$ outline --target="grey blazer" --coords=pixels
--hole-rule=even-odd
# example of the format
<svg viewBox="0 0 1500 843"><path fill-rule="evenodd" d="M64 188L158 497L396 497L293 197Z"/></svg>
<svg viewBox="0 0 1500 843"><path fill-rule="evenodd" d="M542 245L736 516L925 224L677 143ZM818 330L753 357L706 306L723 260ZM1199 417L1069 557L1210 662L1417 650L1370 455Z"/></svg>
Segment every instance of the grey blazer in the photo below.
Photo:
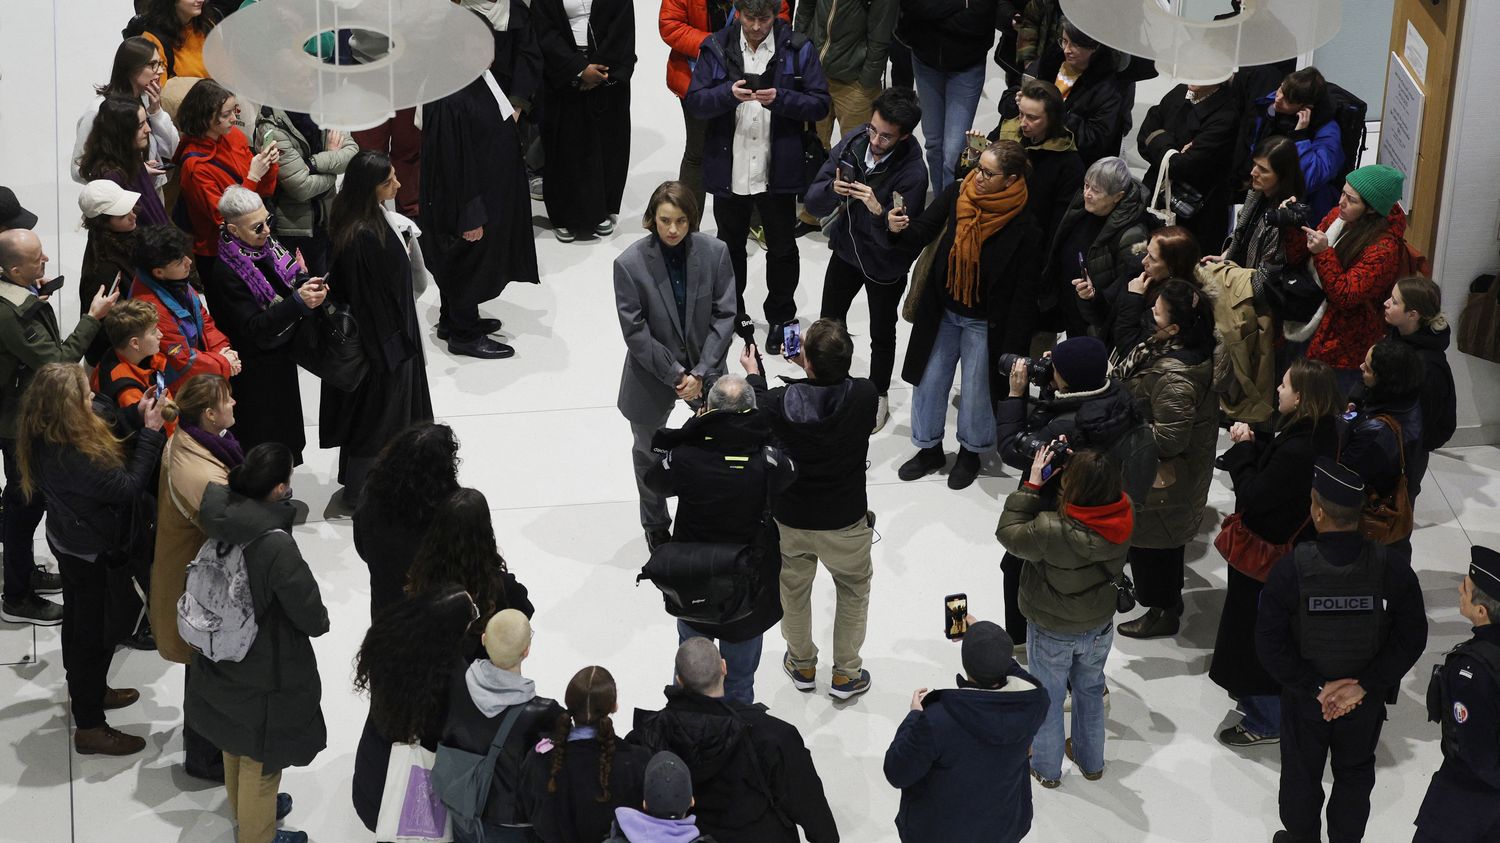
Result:
<svg viewBox="0 0 1500 843"><path fill-rule="evenodd" d="M655 236L650 234L628 247L614 262L613 277L620 325L627 348L617 403L618 408L629 421L640 424L656 423L669 412L676 398L675 385L685 371L706 379L723 373L736 313L734 276L726 247L715 238L698 232L690 233L686 272L687 286L686 325L681 324L661 248Z"/></svg>

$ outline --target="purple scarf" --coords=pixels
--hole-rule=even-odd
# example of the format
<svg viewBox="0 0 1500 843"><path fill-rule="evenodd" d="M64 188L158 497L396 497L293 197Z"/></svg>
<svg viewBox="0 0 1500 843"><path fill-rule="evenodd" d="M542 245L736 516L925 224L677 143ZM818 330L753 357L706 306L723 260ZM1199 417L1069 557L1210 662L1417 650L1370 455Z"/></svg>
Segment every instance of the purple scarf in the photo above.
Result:
<svg viewBox="0 0 1500 843"><path fill-rule="evenodd" d="M290 253L273 237L268 239L267 244L259 250L253 249L230 235L225 228L219 232L218 253L219 260L228 266L247 286L260 307L264 308L276 298L277 294L256 264L270 255L276 272L286 289L292 289L299 270L295 257Z"/></svg>
<svg viewBox="0 0 1500 843"><path fill-rule="evenodd" d="M184 423L179 426L179 430L186 433L210 452L213 457L227 468L233 468L243 463L245 458L241 445L229 431L224 431L222 435L215 435L197 426Z"/></svg>

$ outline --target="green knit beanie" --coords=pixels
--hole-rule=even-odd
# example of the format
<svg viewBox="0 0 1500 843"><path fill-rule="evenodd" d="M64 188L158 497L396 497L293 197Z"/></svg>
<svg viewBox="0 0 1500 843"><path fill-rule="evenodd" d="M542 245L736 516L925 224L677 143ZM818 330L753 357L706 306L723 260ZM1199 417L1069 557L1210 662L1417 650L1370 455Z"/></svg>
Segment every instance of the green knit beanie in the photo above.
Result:
<svg viewBox="0 0 1500 843"><path fill-rule="evenodd" d="M1401 199L1404 181L1404 175L1397 169L1388 165L1375 164L1362 167L1351 172L1347 178L1348 185L1355 190L1371 209L1383 216L1388 215L1392 207Z"/></svg>

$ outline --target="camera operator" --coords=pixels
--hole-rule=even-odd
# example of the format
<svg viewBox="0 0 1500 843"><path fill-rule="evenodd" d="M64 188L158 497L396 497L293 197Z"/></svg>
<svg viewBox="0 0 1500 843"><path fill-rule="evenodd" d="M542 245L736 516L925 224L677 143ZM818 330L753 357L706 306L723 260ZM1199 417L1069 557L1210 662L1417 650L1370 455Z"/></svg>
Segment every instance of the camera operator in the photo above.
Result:
<svg viewBox="0 0 1500 843"><path fill-rule="evenodd" d="M679 644L691 637L717 638L727 668L724 697L737 703L754 704L754 675L760 661L763 633L778 622L782 615L779 587L781 560L776 528L767 513L768 504L796 480L794 464L771 444L771 432L765 414L756 409L755 393L743 377L727 375L718 379L709 391L704 409L679 429L658 430L651 445L659 458L646 473L646 484L661 496L679 498L673 542L720 542L755 546L759 572L753 610L748 617L728 624L712 625L677 620Z"/></svg>
<svg viewBox="0 0 1500 843"><path fill-rule="evenodd" d="M1006 465L1024 472L1029 470L1037 449L1064 436L1074 448L1089 447L1108 449L1133 427L1139 424L1132 399L1119 381L1107 377L1109 354L1102 341L1092 337L1075 337L1058 344L1049 357L1034 361L1015 355L1002 355L1000 364L1009 374L1009 394L997 404L997 441L999 454ZM1027 642L1027 622L1018 604L1022 568L1029 562L1007 551L1002 560L1006 631L1018 646ZM1041 492L1048 503L1055 500L1055 484ZM1041 392L1034 402L1029 397L1028 382L1036 385Z"/></svg>

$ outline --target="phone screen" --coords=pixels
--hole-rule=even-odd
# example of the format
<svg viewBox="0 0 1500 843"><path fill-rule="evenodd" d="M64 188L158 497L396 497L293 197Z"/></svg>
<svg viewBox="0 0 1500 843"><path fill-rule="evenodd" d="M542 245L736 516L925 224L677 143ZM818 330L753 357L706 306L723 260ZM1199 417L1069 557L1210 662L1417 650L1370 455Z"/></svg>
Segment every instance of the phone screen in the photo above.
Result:
<svg viewBox="0 0 1500 843"><path fill-rule="evenodd" d="M794 357L801 352L800 324L794 322L783 326L783 355L788 358Z"/></svg>
<svg viewBox="0 0 1500 843"><path fill-rule="evenodd" d="M944 625L945 635L948 640L959 640L967 633L968 601L966 593L948 594L944 599Z"/></svg>

